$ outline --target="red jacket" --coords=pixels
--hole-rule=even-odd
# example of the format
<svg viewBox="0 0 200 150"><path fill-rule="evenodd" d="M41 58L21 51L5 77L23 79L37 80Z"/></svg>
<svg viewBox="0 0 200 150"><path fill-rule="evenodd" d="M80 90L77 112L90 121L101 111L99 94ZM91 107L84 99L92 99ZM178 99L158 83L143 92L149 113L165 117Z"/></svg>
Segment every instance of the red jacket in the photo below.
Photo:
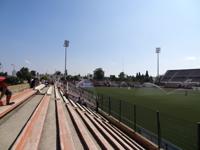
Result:
<svg viewBox="0 0 200 150"><path fill-rule="evenodd" d="M5 77L1 76L0 77L0 83L5 81L7 79Z"/></svg>
<svg viewBox="0 0 200 150"><path fill-rule="evenodd" d="M5 88L7 88L7 84L5 83L5 79L7 78L3 77L0 76L0 89Z"/></svg>

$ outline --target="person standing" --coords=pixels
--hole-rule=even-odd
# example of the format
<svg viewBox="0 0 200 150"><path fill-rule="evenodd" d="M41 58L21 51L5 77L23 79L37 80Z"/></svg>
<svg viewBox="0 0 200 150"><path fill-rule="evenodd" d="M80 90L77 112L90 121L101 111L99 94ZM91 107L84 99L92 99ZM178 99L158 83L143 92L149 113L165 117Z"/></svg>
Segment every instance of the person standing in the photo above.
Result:
<svg viewBox="0 0 200 150"><path fill-rule="evenodd" d="M31 79L30 84L30 88L33 88L34 90L36 83L36 79L34 78L35 79Z"/></svg>
<svg viewBox="0 0 200 150"><path fill-rule="evenodd" d="M0 93L1 91L0 100L0 105L4 105L3 104L1 100L5 94L6 96L6 105L9 105L14 103L15 102L10 103L10 98L11 100L12 93L8 88L8 87L5 81L7 79L4 77L0 77Z"/></svg>

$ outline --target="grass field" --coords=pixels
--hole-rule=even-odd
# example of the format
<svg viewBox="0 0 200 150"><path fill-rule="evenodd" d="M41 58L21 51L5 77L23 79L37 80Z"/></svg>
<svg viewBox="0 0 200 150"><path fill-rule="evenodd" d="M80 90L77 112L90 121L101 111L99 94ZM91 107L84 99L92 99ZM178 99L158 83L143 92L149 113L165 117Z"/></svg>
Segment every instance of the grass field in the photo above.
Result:
<svg viewBox="0 0 200 150"><path fill-rule="evenodd" d="M151 131L152 132L156 133L156 111L160 111L161 129L161 133L163 138L186 150L193 150L197 149L197 127L196 123L200 121L200 91L195 91L189 90L186 96L185 90L181 90L167 89L165 93L161 90L156 88L138 88L134 89L120 88L111 88L100 87L91 89L89 89L93 92L97 94L104 95L104 102L103 104L106 109L104 110L108 110L108 104L106 100L109 95L111 98L111 109L112 113L116 118L119 114L118 101L121 100L121 111L122 121L128 125L132 127L133 123L133 104L136 104L137 112L137 124Z"/></svg>
<svg viewBox="0 0 200 150"><path fill-rule="evenodd" d="M25 89L30 88L30 85L26 83L22 84L14 85L8 87L12 92L13 93L19 92Z"/></svg>

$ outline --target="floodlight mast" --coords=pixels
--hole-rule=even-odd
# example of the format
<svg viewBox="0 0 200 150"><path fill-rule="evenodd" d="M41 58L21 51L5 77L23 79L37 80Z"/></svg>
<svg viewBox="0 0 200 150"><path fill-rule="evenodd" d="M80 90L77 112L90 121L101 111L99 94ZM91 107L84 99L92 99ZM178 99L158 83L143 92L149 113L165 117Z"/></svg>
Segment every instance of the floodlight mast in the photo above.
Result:
<svg viewBox="0 0 200 150"><path fill-rule="evenodd" d="M157 58L157 76L159 79L159 55L161 51L161 48L159 47L156 48Z"/></svg>
<svg viewBox="0 0 200 150"><path fill-rule="evenodd" d="M66 70L67 60L67 47L69 47L69 41L67 40L64 41L65 53L65 64L64 77L66 80L66 76L67 72Z"/></svg>

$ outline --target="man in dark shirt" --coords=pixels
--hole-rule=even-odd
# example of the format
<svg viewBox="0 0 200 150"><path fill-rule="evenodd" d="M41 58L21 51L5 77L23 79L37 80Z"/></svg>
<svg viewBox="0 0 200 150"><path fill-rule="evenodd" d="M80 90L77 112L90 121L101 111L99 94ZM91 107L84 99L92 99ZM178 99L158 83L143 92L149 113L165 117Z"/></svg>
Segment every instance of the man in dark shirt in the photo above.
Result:
<svg viewBox="0 0 200 150"><path fill-rule="evenodd" d="M12 95L11 91L7 88L7 84L5 82L6 78L4 77L0 77L0 93L1 91L0 100L0 106L2 104L1 100L4 95L6 95L6 105L12 104L14 103L10 103L10 100Z"/></svg>

